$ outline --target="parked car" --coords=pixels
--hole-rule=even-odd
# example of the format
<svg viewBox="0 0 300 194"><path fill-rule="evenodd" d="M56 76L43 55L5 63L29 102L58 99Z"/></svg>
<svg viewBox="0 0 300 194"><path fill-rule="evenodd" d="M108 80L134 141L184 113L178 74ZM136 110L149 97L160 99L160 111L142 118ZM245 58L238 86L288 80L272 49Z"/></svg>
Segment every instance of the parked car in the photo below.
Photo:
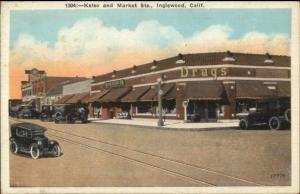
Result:
<svg viewBox="0 0 300 194"><path fill-rule="evenodd" d="M40 120L43 121L52 121L54 120L53 116L54 112L54 109L52 105L44 105L43 104L42 109L40 116Z"/></svg>
<svg viewBox="0 0 300 194"><path fill-rule="evenodd" d="M24 153L29 153L30 155L33 159L37 159L43 155L50 154L55 157L57 157L61 155L61 149L58 142L54 140L49 140L45 135L46 128L43 127L35 124L29 123L18 123L11 125L11 126L10 149L12 153L16 154L21 152Z"/></svg>
<svg viewBox="0 0 300 194"><path fill-rule="evenodd" d="M265 100L257 103L257 104L256 108L252 109L248 115L244 116L243 115L240 119L239 125L241 129L248 129L255 126L268 126L269 128L273 130L277 130L286 128L290 127L291 117L290 101L288 100L283 100L278 99L274 100Z"/></svg>
<svg viewBox="0 0 300 194"><path fill-rule="evenodd" d="M20 107L13 107L9 109L9 116L12 117L17 117L18 113L20 109Z"/></svg>
<svg viewBox="0 0 300 194"><path fill-rule="evenodd" d="M33 108L34 107L28 106L23 106L25 107L21 107L23 108L19 110L16 114L17 118L24 119L34 119L32 118L38 119L40 117L40 113Z"/></svg>
<svg viewBox="0 0 300 194"><path fill-rule="evenodd" d="M54 108L54 115L53 115L55 123L65 122L70 123L75 123L76 121L80 121L83 123L87 123L88 121L88 112L87 108L80 106L82 107L78 107L74 104L65 104L61 105L55 105Z"/></svg>

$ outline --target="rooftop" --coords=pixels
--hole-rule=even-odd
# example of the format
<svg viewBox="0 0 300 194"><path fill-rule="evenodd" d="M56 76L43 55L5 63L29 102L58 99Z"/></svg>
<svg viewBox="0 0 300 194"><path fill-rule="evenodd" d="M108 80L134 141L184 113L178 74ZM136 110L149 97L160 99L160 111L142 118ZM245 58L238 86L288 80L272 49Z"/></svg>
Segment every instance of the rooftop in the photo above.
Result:
<svg viewBox="0 0 300 194"><path fill-rule="evenodd" d="M179 54L176 56L160 60L153 60L153 62L148 63L140 65L134 65L130 68L123 69L118 71L115 70L109 73L104 74L93 77L94 82L99 82L108 80L112 79L118 79L126 77L129 75L136 75L141 74L163 70L176 67L185 66L195 66L208 65L231 64L243 65L258 66L263 66L286 67L290 67L291 63L290 56L274 55L268 54L270 53L262 54L236 53L228 51L226 52L200 53L192 54Z"/></svg>

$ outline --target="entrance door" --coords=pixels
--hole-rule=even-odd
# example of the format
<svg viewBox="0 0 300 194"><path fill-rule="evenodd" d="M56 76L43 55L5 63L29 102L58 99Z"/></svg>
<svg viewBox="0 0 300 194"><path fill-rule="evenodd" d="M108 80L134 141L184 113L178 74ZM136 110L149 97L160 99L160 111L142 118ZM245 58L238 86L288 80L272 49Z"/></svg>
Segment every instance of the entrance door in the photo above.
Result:
<svg viewBox="0 0 300 194"><path fill-rule="evenodd" d="M217 119L217 103L213 101L209 101L193 100L194 101L190 101L188 105L188 114L190 115L189 119L193 122L203 122L216 121Z"/></svg>
<svg viewBox="0 0 300 194"><path fill-rule="evenodd" d="M217 119L217 104L214 102L207 102L207 120L210 121L216 121Z"/></svg>

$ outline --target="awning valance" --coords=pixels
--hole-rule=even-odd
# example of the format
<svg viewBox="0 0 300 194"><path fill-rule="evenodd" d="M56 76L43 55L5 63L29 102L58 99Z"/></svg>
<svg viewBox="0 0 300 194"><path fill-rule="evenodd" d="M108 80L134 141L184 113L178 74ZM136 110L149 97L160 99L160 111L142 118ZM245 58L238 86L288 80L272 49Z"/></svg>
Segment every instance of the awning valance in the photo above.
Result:
<svg viewBox="0 0 300 194"><path fill-rule="evenodd" d="M185 92L186 99L205 100L218 100L222 99L224 92L224 88L222 83L220 82L211 82L207 81L209 82L192 82L186 83L186 87Z"/></svg>
<svg viewBox="0 0 300 194"><path fill-rule="evenodd" d="M132 87L128 87L124 88L119 88L111 89L106 95L99 99L99 102L115 102L120 101L121 98L130 92L131 88Z"/></svg>
<svg viewBox="0 0 300 194"><path fill-rule="evenodd" d="M142 87L138 87L132 88L132 90L128 94L121 99L122 102L134 102L138 101L140 97L144 95L150 88L150 86L140 86Z"/></svg>

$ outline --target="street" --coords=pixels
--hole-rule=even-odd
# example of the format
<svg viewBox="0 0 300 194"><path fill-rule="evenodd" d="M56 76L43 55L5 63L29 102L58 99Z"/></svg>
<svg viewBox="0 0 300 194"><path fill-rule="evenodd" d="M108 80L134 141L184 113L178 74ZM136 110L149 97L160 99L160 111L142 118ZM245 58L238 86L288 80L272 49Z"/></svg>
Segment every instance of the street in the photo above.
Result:
<svg viewBox="0 0 300 194"><path fill-rule="evenodd" d="M290 185L291 163L290 143L291 135L290 130L275 131L265 130L253 130L223 129L200 131L174 130L155 129L132 126L96 123L80 124L56 124L52 122L42 122L38 120L19 120L10 118L10 124L22 121L38 124L47 128L46 137L59 141L63 154L59 157L46 157L34 160L25 154L10 154L10 180L11 186L58 187L62 186L67 187L138 187L159 186L163 187L202 186L252 186L277 185L283 186Z"/></svg>

